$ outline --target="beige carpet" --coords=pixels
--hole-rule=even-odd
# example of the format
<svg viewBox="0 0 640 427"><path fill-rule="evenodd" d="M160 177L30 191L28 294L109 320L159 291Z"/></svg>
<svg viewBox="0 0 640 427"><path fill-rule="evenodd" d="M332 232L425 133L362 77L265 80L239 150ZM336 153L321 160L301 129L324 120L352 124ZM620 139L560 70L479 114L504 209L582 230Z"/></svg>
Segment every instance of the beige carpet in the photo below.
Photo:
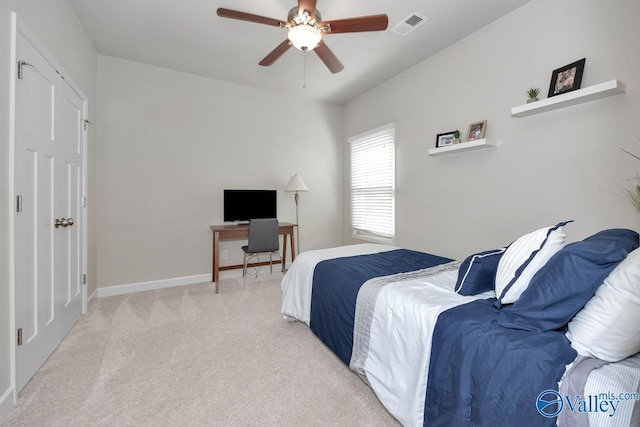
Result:
<svg viewBox="0 0 640 427"><path fill-rule="evenodd" d="M379 402L371 390L321 343L304 324L285 322L280 315L280 274L261 273L260 279L222 279L219 294L215 295L210 283L97 299L90 304L89 312L79 320L57 349L21 392L18 403L3 421L2 426L320 426L375 426L398 425Z"/></svg>

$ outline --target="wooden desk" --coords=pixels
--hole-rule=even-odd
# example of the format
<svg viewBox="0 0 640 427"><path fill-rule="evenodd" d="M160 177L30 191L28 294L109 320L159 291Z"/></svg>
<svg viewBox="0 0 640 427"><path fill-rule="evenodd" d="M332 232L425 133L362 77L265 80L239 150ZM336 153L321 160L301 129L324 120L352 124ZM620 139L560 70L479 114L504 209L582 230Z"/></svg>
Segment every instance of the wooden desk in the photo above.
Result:
<svg viewBox="0 0 640 427"><path fill-rule="evenodd" d="M249 229L249 225L235 225L215 225L209 226L213 233L212 275L212 280L215 284L215 293L219 293L219 270L225 270L243 268L243 265L219 266L219 242L223 240L239 240L248 239ZM279 222L279 235L283 235L282 271L284 271L287 251L287 236L289 236L291 251L291 261L295 260L295 247L294 230L295 224ZM269 265L269 262L263 262L259 263L252 263L251 266L265 265Z"/></svg>

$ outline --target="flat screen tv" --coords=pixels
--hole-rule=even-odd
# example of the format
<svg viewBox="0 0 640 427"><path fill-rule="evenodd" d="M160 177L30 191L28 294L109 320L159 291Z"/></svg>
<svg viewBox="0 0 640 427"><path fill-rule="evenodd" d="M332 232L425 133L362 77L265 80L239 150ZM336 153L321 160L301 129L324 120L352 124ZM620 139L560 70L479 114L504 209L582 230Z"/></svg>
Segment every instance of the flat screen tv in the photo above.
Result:
<svg viewBox="0 0 640 427"><path fill-rule="evenodd" d="M262 218L277 218L277 190L253 190L241 189L237 190L229 189L224 189L223 214L223 220L226 222L246 222L251 219Z"/></svg>

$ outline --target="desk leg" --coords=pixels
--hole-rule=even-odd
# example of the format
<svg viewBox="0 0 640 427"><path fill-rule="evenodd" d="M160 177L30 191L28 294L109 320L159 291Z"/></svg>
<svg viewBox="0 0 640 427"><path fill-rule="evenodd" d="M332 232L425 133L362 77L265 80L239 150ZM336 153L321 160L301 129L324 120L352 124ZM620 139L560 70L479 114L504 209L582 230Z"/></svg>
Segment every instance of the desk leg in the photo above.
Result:
<svg viewBox="0 0 640 427"><path fill-rule="evenodd" d="M295 260L296 252L294 235L295 227L292 227L292 230L290 235L291 247L291 256L292 262Z"/></svg>
<svg viewBox="0 0 640 427"><path fill-rule="evenodd" d="M212 267L212 280L215 284L215 294L219 293L219 233L216 231L214 231L213 240L213 244Z"/></svg>
<svg viewBox="0 0 640 427"><path fill-rule="evenodd" d="M282 272L286 271L285 270L285 268L287 249L287 234L284 234L283 237L283 251L281 260L282 262Z"/></svg>

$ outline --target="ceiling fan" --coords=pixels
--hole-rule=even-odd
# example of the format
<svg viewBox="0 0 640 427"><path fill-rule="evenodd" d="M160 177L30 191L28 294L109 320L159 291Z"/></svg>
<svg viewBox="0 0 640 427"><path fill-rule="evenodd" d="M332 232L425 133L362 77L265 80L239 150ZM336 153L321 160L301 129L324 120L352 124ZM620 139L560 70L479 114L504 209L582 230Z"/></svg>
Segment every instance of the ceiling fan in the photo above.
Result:
<svg viewBox="0 0 640 427"><path fill-rule="evenodd" d="M333 74L345 69L343 65L322 39L322 34L330 34L354 32L379 31L386 30L388 23L388 18L386 14L375 15L327 21L322 21L320 13L316 8L316 0L298 0L298 6L291 9L288 14L287 21L280 20L223 8L217 9L217 14L221 17L268 25L283 28L288 28L288 34L287 38L258 63L263 66L270 66L288 50L292 45L303 52L314 51Z"/></svg>

